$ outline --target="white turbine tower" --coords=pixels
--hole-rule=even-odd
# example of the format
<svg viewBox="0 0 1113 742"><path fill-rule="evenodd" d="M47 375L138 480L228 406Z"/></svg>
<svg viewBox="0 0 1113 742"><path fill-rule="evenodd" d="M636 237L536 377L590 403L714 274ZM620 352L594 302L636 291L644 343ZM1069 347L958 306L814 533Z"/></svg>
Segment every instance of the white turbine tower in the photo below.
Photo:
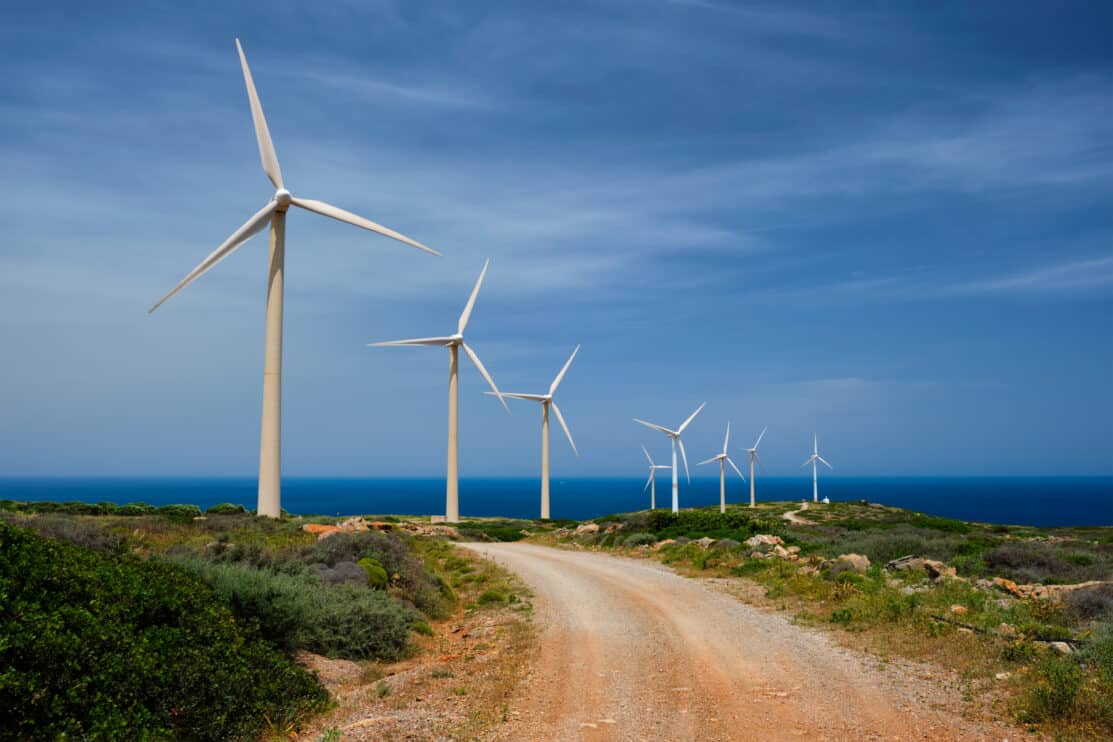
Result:
<svg viewBox="0 0 1113 742"><path fill-rule="evenodd" d="M649 476L643 491L649 490L651 495L651 510L656 509L655 502L655 470L667 470L672 468L666 465L656 465L647 450L643 444L642 448L649 463Z"/></svg>
<svg viewBox="0 0 1113 742"><path fill-rule="evenodd" d="M757 449L767 429L767 425L761 432L753 447L745 450L749 454L750 464L750 507L755 508L755 481L756 477L755 470L755 463L761 463L757 454Z"/></svg>
<svg viewBox="0 0 1113 742"><path fill-rule="evenodd" d="M547 394L503 393L502 397L540 402L542 406L542 461L541 484L541 519L546 520L550 518L549 433L549 409L551 408L564 432L574 453L578 458L578 453L569 429L559 408L553 399L555 393L572 362L580 349L578 345L553 381Z"/></svg>
<svg viewBox="0 0 1113 742"><path fill-rule="evenodd" d="M727 452L728 448L730 429L730 425L728 421L723 449L722 453L699 463L698 465L703 465L712 463L717 461L720 465L720 512L725 514L725 465L729 464L744 481L746 478L730 458Z"/></svg>
<svg viewBox="0 0 1113 742"><path fill-rule="evenodd" d="M679 445L685 468L687 481L690 485L690 475L683 445L680 436L686 428L704 407L707 403L703 403L679 426L678 430L673 430L635 418L634 421L645 426L663 433L671 439L672 445L672 512L679 513L678 492L677 449Z"/></svg>
<svg viewBox="0 0 1113 742"><path fill-rule="evenodd" d="M489 264L489 258L485 264L458 322L457 332L450 336L422 338L370 343L369 347L404 346L431 346L448 348L450 361L449 371L448 434L446 491L446 522L459 522L458 468L458 351L462 348L498 398L509 414L509 409L493 380L472 348L464 342L463 333L467 325Z"/></svg>
<svg viewBox="0 0 1113 742"><path fill-rule="evenodd" d="M833 467L823 458L818 453L818 449L817 436L813 436L813 454L803 463L801 468L805 467L810 463L813 469L813 502L818 502L817 464L822 463L833 471Z"/></svg>
<svg viewBox="0 0 1113 742"><path fill-rule="evenodd" d="M280 463L281 391L285 227L286 213L291 205L384 235L435 255L439 253L399 233L354 214L321 201L295 197L285 188L276 154L243 50L237 38L236 43L244 76L264 172L276 190L269 202L240 227L148 311L153 312L172 296L202 275L266 227L270 225L270 253L266 309L264 373L257 511L259 516L280 517L281 469Z"/></svg>

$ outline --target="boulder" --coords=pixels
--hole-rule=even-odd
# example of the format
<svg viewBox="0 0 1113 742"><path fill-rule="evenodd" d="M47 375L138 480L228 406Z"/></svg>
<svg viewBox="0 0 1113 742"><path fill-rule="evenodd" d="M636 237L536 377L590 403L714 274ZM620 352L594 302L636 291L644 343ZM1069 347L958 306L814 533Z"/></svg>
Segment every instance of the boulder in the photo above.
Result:
<svg viewBox="0 0 1113 742"><path fill-rule="evenodd" d="M968 610L965 606L957 604L952 604L949 609L952 614L959 615L967 615Z"/></svg>
<svg viewBox="0 0 1113 742"><path fill-rule="evenodd" d="M599 532L599 525L595 523L588 523L578 526L575 530L575 535L594 534Z"/></svg>
<svg viewBox="0 0 1113 742"><path fill-rule="evenodd" d="M357 516L348 519L338 524L340 529L340 530L348 532L365 532L369 530L368 525L364 518Z"/></svg>
<svg viewBox="0 0 1113 742"><path fill-rule="evenodd" d="M704 537L694 542L704 549L709 549L715 542L717 540L709 537Z"/></svg>
<svg viewBox="0 0 1113 742"><path fill-rule="evenodd" d="M996 630L999 635L1007 637L1016 637L1018 634L1016 627L1007 623L1001 623Z"/></svg>
<svg viewBox="0 0 1113 742"><path fill-rule="evenodd" d="M790 554L794 555L798 555L801 550L799 546L794 545L787 547L786 551Z"/></svg>
<svg viewBox="0 0 1113 742"><path fill-rule="evenodd" d="M944 578L953 578L957 576L956 569L942 562L908 555L891 561L886 564L886 570L891 571L910 570L924 572L932 581Z"/></svg>
<svg viewBox="0 0 1113 742"><path fill-rule="evenodd" d="M1054 642L1049 642L1048 645L1049 649L1061 654L1071 654L1073 650L1069 643L1061 641L1056 641Z"/></svg>
<svg viewBox="0 0 1113 742"><path fill-rule="evenodd" d="M623 523L612 523L607 526L604 531L604 534L611 534L623 529L625 527Z"/></svg>
<svg viewBox="0 0 1113 742"><path fill-rule="evenodd" d="M318 541L342 530L338 526L322 524L308 523L303 526L303 530L317 535Z"/></svg>
<svg viewBox="0 0 1113 742"><path fill-rule="evenodd" d="M778 558L785 559L790 558L790 553L784 547L779 545L775 545L769 554Z"/></svg>
<svg viewBox="0 0 1113 742"><path fill-rule="evenodd" d="M851 570L859 574L866 574L870 566L870 562L867 556L855 553L839 555L835 562L835 567L840 568L840 571Z"/></svg>
<svg viewBox="0 0 1113 742"><path fill-rule="evenodd" d="M1014 581L999 577L995 577L993 580L993 585L998 588L1018 597L1023 597L1017 585Z"/></svg>
<svg viewBox="0 0 1113 742"><path fill-rule="evenodd" d="M751 537L745 541L746 545L751 547L766 546L783 545L783 540L778 536L766 534L758 534Z"/></svg>
<svg viewBox="0 0 1113 742"><path fill-rule="evenodd" d="M666 546L676 544L676 540L672 539L666 539L656 543L653 547L654 550L658 550Z"/></svg>

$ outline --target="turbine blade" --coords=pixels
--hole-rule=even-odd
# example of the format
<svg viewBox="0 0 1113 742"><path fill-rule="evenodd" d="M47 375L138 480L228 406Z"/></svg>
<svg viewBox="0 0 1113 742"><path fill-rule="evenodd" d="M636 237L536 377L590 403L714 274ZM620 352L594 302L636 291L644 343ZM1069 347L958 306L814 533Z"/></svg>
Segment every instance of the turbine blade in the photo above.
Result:
<svg viewBox="0 0 1113 742"><path fill-rule="evenodd" d="M645 486L643 488L643 492L648 491L648 490L653 478L653 472L651 468L650 473L648 478L647 478Z"/></svg>
<svg viewBox="0 0 1113 742"><path fill-rule="evenodd" d="M278 161L268 128L247 61L240 42L237 37L236 46L240 59L246 85L263 168L268 178L277 190L283 188L283 181Z"/></svg>
<svg viewBox="0 0 1113 742"><path fill-rule="evenodd" d="M655 465L650 455L644 445L642 445L642 449L651 467L655 466Z"/></svg>
<svg viewBox="0 0 1113 742"><path fill-rule="evenodd" d="M581 346L578 344L564 366L554 380L550 388L549 393L550 396L554 394L579 350Z"/></svg>
<svg viewBox="0 0 1113 742"><path fill-rule="evenodd" d="M730 422L728 421L726 429L726 434L724 440L723 452L724 456L727 453L729 440L730 430Z"/></svg>
<svg viewBox="0 0 1113 742"><path fill-rule="evenodd" d="M551 402L550 406L551 406L559 423L564 431L573 450L578 458L578 451L573 441L572 436L563 416L555 402Z"/></svg>
<svg viewBox="0 0 1113 742"><path fill-rule="evenodd" d="M452 337L431 337L427 338L421 338L379 342L367 344L370 347L409 346L447 346L452 344L456 339Z"/></svg>
<svg viewBox="0 0 1113 742"><path fill-rule="evenodd" d="M833 467L826 460L821 457L817 456L817 460L827 466L829 469L833 470Z"/></svg>
<svg viewBox="0 0 1113 742"><path fill-rule="evenodd" d="M760 458L757 454L755 449L753 455L756 463L764 472L764 464Z"/></svg>
<svg viewBox="0 0 1113 742"><path fill-rule="evenodd" d="M322 201L293 197L290 202L301 208L386 236L434 255L441 256L439 252L395 231L350 212Z"/></svg>
<svg viewBox="0 0 1113 742"><path fill-rule="evenodd" d="M767 430L767 426L765 426L759 435L757 439L753 448L756 451L763 437Z"/></svg>
<svg viewBox="0 0 1113 742"><path fill-rule="evenodd" d="M726 460L727 462L742 479L744 481L746 481L746 477L733 461L728 457Z"/></svg>
<svg viewBox="0 0 1113 742"><path fill-rule="evenodd" d="M674 432L668 429L658 425L651 423L645 421L640 419L634 418L633 420L638 423L663 433L670 436L674 435Z"/></svg>
<svg viewBox="0 0 1113 742"><path fill-rule="evenodd" d="M705 406L706 402L700 405L681 425L678 429L678 434L683 432L686 428Z"/></svg>
<svg viewBox="0 0 1113 742"><path fill-rule="evenodd" d="M686 477L689 485L690 483L690 474L685 450L683 444L682 440L678 437L676 440L679 446L683 461L685 469Z"/></svg>
<svg viewBox="0 0 1113 742"><path fill-rule="evenodd" d="M459 318L458 327L458 334L462 334L470 318L475 302L489 265L490 259L488 258L485 262L480 274L467 303Z"/></svg>
<svg viewBox="0 0 1113 742"><path fill-rule="evenodd" d="M708 464L719 460L719 456L716 456L703 461L697 463L697 466L702 465Z"/></svg>
<svg viewBox="0 0 1113 742"><path fill-rule="evenodd" d="M654 468L657 469L670 470L672 467L669 465L655 465Z"/></svg>
<svg viewBox="0 0 1113 742"><path fill-rule="evenodd" d="M260 231L269 223L274 209L277 204L273 200L255 214L197 266L168 293L149 309L147 313L152 313L177 292L202 275Z"/></svg>
<svg viewBox="0 0 1113 742"><path fill-rule="evenodd" d="M813 453L817 455L818 455L818 451L817 434L813 434Z"/></svg>
<svg viewBox="0 0 1113 742"><path fill-rule="evenodd" d="M473 349L465 343L461 343L461 346L493 391L506 411L510 414L510 410L497 386Z"/></svg>
<svg viewBox="0 0 1113 742"><path fill-rule="evenodd" d="M502 393L501 397L532 401L543 402L548 398L544 395L517 393ZM496 396L493 392L484 392L485 395Z"/></svg>

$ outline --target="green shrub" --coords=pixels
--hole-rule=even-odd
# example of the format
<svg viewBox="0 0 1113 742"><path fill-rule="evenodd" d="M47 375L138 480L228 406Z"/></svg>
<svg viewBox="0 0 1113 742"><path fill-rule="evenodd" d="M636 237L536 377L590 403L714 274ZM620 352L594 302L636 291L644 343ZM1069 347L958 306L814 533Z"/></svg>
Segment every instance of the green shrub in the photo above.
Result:
<svg viewBox="0 0 1113 742"><path fill-rule="evenodd" d="M417 633L426 636L433 636L435 632L430 624L424 621L419 620L413 622L411 629Z"/></svg>
<svg viewBox="0 0 1113 742"><path fill-rule="evenodd" d="M241 564L214 564L195 557L175 557L176 561L196 573L215 590L237 616L257 624L263 636L287 650L304 649L321 654L348 659L376 659L395 660L404 655L408 643L410 625L416 616L382 592L348 585L328 586L319 584L313 573L285 574Z"/></svg>
<svg viewBox="0 0 1113 742"><path fill-rule="evenodd" d="M244 514L247 512L245 507L241 504L225 503L221 503L210 507L205 511L206 515L231 515Z"/></svg>
<svg viewBox="0 0 1113 742"><path fill-rule="evenodd" d="M136 502L121 506L116 510L116 514L124 516L149 515L155 512L155 507L141 502Z"/></svg>
<svg viewBox="0 0 1113 742"><path fill-rule="evenodd" d="M503 592L497 590L489 589L480 594L477 600L479 605L484 605L501 604L507 602L507 595Z"/></svg>
<svg viewBox="0 0 1113 742"><path fill-rule="evenodd" d="M359 566L362 567L367 574L369 581L372 587L378 589L386 589L388 582L388 576L386 571L378 560L368 557L366 557L358 561Z"/></svg>
<svg viewBox="0 0 1113 742"><path fill-rule="evenodd" d="M202 582L173 565L102 555L0 523L0 717L7 719L0 736L15 738L250 739L257 737L267 717L274 723L289 723L326 705L329 697L313 675L294 664L231 613Z"/></svg>
<svg viewBox="0 0 1113 742"><path fill-rule="evenodd" d="M155 512L159 515L181 520L187 520L201 515L201 511L199 507L195 505L172 504L157 507Z"/></svg>
<svg viewBox="0 0 1113 742"><path fill-rule="evenodd" d="M853 619L853 611L848 608L840 608L832 611L830 618L830 622L846 625L851 623Z"/></svg>
<svg viewBox="0 0 1113 742"><path fill-rule="evenodd" d="M1038 681L1031 690L1028 700L1028 718L1033 721L1040 721L1071 716L1083 679L1081 668L1072 659L1048 655L1037 664Z"/></svg>
<svg viewBox="0 0 1113 742"><path fill-rule="evenodd" d="M657 540L655 536L650 533L634 533L625 538L624 545L627 547L635 547L645 545L651 545L655 544Z"/></svg>

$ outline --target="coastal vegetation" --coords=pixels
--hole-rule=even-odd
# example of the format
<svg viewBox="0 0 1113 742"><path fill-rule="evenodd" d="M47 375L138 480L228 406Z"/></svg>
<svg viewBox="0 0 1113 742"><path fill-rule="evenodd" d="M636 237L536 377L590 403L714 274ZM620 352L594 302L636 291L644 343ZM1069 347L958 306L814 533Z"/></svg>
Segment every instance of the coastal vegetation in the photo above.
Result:
<svg viewBox="0 0 1113 742"><path fill-rule="evenodd" d="M329 693L315 675L302 667L304 653L383 666L413 656L435 633L434 625L461 611L528 607L527 593L499 571L457 553L445 538L395 529L329 533L326 539L305 528L337 522L330 518L258 519L238 506L217 506L203 514L196 507L61 503L20 503L0 502L0 668L0 714L21 720L0 732L0 738L145 736L150 738L245 739L292 730L330 706Z"/></svg>

